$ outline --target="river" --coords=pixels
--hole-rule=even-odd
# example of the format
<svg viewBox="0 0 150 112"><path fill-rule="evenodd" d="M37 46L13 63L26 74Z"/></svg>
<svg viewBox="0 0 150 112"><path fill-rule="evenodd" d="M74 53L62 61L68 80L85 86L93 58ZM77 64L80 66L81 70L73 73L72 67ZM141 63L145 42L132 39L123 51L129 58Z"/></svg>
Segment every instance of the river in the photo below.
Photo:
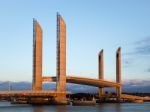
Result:
<svg viewBox="0 0 150 112"><path fill-rule="evenodd" d="M119 103L121 104L117 103L110 103L98 104L94 106L73 106L69 105L63 106L57 106L45 105L41 106L33 105L35 106L31 105L14 104L10 104L9 102L0 102L0 112L150 112L150 102L140 103L142 104L134 103Z"/></svg>

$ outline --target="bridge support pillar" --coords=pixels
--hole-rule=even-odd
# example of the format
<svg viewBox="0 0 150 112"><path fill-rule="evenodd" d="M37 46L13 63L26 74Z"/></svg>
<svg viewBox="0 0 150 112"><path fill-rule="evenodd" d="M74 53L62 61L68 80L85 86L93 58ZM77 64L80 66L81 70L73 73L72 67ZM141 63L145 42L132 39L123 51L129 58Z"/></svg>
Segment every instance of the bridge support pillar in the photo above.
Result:
<svg viewBox="0 0 150 112"><path fill-rule="evenodd" d="M63 92L66 93L66 25L61 15L57 14L57 76L56 91L59 93ZM62 94L64 95L60 94L57 94L57 97L55 98L56 102L60 101L58 102L66 101L66 95Z"/></svg>
<svg viewBox="0 0 150 112"><path fill-rule="evenodd" d="M39 23L35 20L33 20L33 77L32 86L32 90L42 90L42 29Z"/></svg>
<svg viewBox="0 0 150 112"><path fill-rule="evenodd" d="M116 82L121 84L122 83L121 80L121 50L120 46L117 50L116 55ZM121 86L116 88L116 92L118 100L120 100L122 91L122 87Z"/></svg>
<svg viewBox="0 0 150 112"><path fill-rule="evenodd" d="M68 102L66 98L66 94L57 93L57 95L54 99L54 102L53 103L57 105L64 105L68 104Z"/></svg>
<svg viewBox="0 0 150 112"><path fill-rule="evenodd" d="M102 49L99 53L98 58L98 69L99 79L101 80L102 79L103 81L104 77L104 60L103 51ZM99 97L101 97L104 93L104 89L101 87L99 87Z"/></svg>

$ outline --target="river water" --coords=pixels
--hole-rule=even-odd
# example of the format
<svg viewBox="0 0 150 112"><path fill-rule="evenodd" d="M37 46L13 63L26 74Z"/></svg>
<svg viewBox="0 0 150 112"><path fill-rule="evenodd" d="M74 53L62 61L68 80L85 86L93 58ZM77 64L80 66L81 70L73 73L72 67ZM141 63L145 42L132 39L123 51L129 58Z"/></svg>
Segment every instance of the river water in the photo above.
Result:
<svg viewBox="0 0 150 112"><path fill-rule="evenodd" d="M8 102L0 102L0 112L150 112L150 102L146 102L141 104L135 103L114 103L114 104L112 103L98 104L94 106L73 106L69 105L65 106L55 106L47 105L39 106L27 105L15 104L11 104Z"/></svg>

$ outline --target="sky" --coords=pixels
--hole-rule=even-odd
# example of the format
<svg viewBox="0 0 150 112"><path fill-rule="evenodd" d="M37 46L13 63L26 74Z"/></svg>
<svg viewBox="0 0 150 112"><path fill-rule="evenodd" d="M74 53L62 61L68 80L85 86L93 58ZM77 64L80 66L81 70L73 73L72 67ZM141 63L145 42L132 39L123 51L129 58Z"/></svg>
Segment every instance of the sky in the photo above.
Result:
<svg viewBox="0 0 150 112"><path fill-rule="evenodd" d="M43 76L56 76L56 13L59 12L65 21L67 28L67 75L79 76L83 77L98 78L98 54L100 50L104 49L104 78L107 80L111 80L115 81L116 75L115 76L116 71L115 58L117 48L120 47L122 48L122 80L131 80L135 79L140 80L150 80L150 12L150 1L148 0L105 0L41 0L12 0L14 1L6 0L1 0L0 3L0 81L32 81L33 43L33 18L36 18L40 24L43 30Z"/></svg>

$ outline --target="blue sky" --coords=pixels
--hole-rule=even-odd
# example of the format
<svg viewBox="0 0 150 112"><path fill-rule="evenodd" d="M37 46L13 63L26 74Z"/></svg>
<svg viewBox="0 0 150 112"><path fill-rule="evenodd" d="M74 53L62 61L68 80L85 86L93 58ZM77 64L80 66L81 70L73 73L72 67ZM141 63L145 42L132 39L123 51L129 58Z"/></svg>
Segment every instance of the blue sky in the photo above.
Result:
<svg viewBox="0 0 150 112"><path fill-rule="evenodd" d="M43 75L47 75L52 76L56 74L56 13L59 12L63 17L66 23L67 27L67 75L72 75L85 77L98 78L98 52L102 49L104 49L105 69L105 79L110 80L115 80L115 54L118 47L121 46L122 48L123 68L123 73L122 80L133 79L150 79L150 12L150 0L127 0L123 1L119 0L108 0L104 1L100 0L44 0L41 3L41 0L12 0L14 1L6 0L1 0L0 3L0 52L0 80L7 81L5 80L16 81L32 81L32 58L33 26L33 18L36 18L41 25L43 29Z"/></svg>

